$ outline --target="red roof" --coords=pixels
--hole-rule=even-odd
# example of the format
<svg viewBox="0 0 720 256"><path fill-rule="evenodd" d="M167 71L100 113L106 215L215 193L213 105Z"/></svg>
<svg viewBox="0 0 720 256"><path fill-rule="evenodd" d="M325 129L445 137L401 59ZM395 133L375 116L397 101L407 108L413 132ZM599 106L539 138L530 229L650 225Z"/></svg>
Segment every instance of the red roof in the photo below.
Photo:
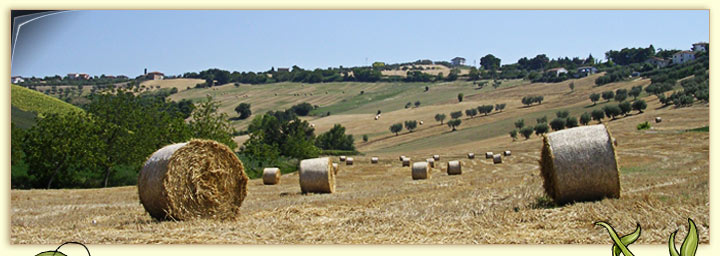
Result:
<svg viewBox="0 0 720 256"><path fill-rule="evenodd" d="M155 71L153 72L148 73L148 75L163 75L164 77L164 74L160 72Z"/></svg>

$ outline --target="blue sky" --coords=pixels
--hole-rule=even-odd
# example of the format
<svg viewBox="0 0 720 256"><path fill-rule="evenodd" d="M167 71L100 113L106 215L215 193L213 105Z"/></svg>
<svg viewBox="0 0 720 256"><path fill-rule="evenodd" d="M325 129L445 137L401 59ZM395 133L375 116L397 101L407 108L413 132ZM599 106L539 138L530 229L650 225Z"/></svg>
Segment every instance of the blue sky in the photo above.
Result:
<svg viewBox="0 0 720 256"><path fill-rule="evenodd" d="M44 77L57 74L78 73L136 76L142 74L144 68L172 75L214 68L236 71L265 71L271 68L298 66L307 69L366 65L378 60L388 63L410 62L420 59L449 60L457 56L466 58L469 65L478 64L481 57L489 53L502 59L502 64L516 63L519 58L545 53L549 57L587 57L590 53L596 58L604 58L605 51L631 47L646 47L652 43L656 49L689 49L692 43L709 40L709 11L418 11L359 11L72 11L46 17L24 25L20 31L12 60L12 75Z"/></svg>

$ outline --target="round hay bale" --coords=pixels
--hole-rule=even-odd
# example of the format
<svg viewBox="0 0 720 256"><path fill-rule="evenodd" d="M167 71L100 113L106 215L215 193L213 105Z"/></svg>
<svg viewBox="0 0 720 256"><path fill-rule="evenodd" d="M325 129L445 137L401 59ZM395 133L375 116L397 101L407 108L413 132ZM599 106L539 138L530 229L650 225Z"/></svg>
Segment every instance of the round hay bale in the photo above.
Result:
<svg viewBox="0 0 720 256"><path fill-rule="evenodd" d="M379 160L379 158L377 157L372 157L371 159L371 163L373 164L377 164Z"/></svg>
<svg viewBox="0 0 720 256"><path fill-rule="evenodd" d="M440 156L438 155L433 155L433 159L436 161L439 161L440 160Z"/></svg>
<svg viewBox="0 0 720 256"><path fill-rule="evenodd" d="M447 174L450 175L458 175L462 174L461 163L461 162L456 160L454 161L449 161L447 164Z"/></svg>
<svg viewBox="0 0 720 256"><path fill-rule="evenodd" d="M423 125L425 123L422 121L423 120L419 121L419 125Z"/></svg>
<svg viewBox="0 0 720 256"><path fill-rule="evenodd" d="M337 174L339 170L339 165L336 163L332 163L333 169L334 174Z"/></svg>
<svg viewBox="0 0 720 256"><path fill-rule="evenodd" d="M511 155L511 151L507 150L508 151L504 151L503 154L505 156L510 156Z"/></svg>
<svg viewBox="0 0 720 256"><path fill-rule="evenodd" d="M238 215L240 206L247 194L247 185L248 179L242 163L229 147L211 140L192 140L185 143L172 144L164 147L153 153L144 164L138 176L138 188L139 198L146 211L154 218L160 220L184 220L198 218L232 219Z"/></svg>
<svg viewBox="0 0 720 256"><path fill-rule="evenodd" d="M468 153L468 155L467 155L469 159L474 159L475 158L475 154L473 153Z"/></svg>
<svg viewBox="0 0 720 256"><path fill-rule="evenodd" d="M321 158L305 159L300 162L299 181L302 193L333 193L335 189L335 177L331 159L327 157Z"/></svg>
<svg viewBox="0 0 720 256"><path fill-rule="evenodd" d="M379 116L375 116L374 120L378 120L379 118Z"/></svg>
<svg viewBox="0 0 720 256"><path fill-rule="evenodd" d="M435 162L433 158L430 158L426 159L426 161L428 164L430 168L435 168Z"/></svg>
<svg viewBox="0 0 720 256"><path fill-rule="evenodd" d="M493 158L493 154L494 156L493 152L486 152L486 159L488 159Z"/></svg>
<svg viewBox="0 0 720 256"><path fill-rule="evenodd" d="M278 184L281 176L281 172L280 172L279 168L264 168L263 171L263 184L267 185L271 185Z"/></svg>
<svg viewBox="0 0 720 256"><path fill-rule="evenodd" d="M662 118L660 117L656 117L655 120L656 123L658 123L662 122Z"/></svg>
<svg viewBox="0 0 720 256"><path fill-rule="evenodd" d="M339 160L342 162L346 161L346 156L341 156L340 155Z"/></svg>
<svg viewBox="0 0 720 256"><path fill-rule="evenodd" d="M612 142L612 136L603 124L578 127L551 133L544 136L540 164L546 193L558 203L566 203L576 201L600 200L606 197L611 198L620 198L619 168L616 157L615 146Z"/></svg>
<svg viewBox="0 0 720 256"><path fill-rule="evenodd" d="M354 159L350 157L348 157L345 162L346 162L346 165L353 165Z"/></svg>
<svg viewBox="0 0 720 256"><path fill-rule="evenodd" d="M427 162L416 162L412 164L411 172L412 178L413 180L422 179L429 179L431 176L430 170L428 167L429 163Z"/></svg>
<svg viewBox="0 0 720 256"><path fill-rule="evenodd" d="M410 166L410 163L411 159L409 158L404 158L402 161L402 167Z"/></svg>
<svg viewBox="0 0 720 256"><path fill-rule="evenodd" d="M404 156L400 156L399 159L400 161L404 161L402 160L406 157Z"/></svg>
<svg viewBox="0 0 720 256"><path fill-rule="evenodd" d="M500 154L497 154L493 155L493 162L494 164L498 164L502 163L502 156Z"/></svg>

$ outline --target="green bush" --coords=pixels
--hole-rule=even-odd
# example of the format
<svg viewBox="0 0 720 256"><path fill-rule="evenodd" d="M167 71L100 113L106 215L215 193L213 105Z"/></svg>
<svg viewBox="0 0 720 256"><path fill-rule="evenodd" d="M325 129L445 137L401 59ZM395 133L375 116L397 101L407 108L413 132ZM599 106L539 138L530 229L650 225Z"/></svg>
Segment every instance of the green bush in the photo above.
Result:
<svg viewBox="0 0 720 256"><path fill-rule="evenodd" d="M643 130L650 129L651 127L651 125L646 120L646 122L638 124L637 126L637 130Z"/></svg>

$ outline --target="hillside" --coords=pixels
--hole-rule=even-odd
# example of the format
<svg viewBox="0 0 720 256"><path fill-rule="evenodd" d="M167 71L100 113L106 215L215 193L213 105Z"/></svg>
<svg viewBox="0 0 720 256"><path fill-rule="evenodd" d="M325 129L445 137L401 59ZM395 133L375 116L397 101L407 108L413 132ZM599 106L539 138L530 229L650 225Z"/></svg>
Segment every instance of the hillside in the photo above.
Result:
<svg viewBox="0 0 720 256"><path fill-rule="evenodd" d="M48 96L42 93L19 86L15 85L11 85L11 105L12 109L11 114L11 121L17 123L19 127L27 128L31 126L35 123L35 115L41 115L55 113L64 113L72 111L82 111L82 109L58 99L54 97Z"/></svg>

